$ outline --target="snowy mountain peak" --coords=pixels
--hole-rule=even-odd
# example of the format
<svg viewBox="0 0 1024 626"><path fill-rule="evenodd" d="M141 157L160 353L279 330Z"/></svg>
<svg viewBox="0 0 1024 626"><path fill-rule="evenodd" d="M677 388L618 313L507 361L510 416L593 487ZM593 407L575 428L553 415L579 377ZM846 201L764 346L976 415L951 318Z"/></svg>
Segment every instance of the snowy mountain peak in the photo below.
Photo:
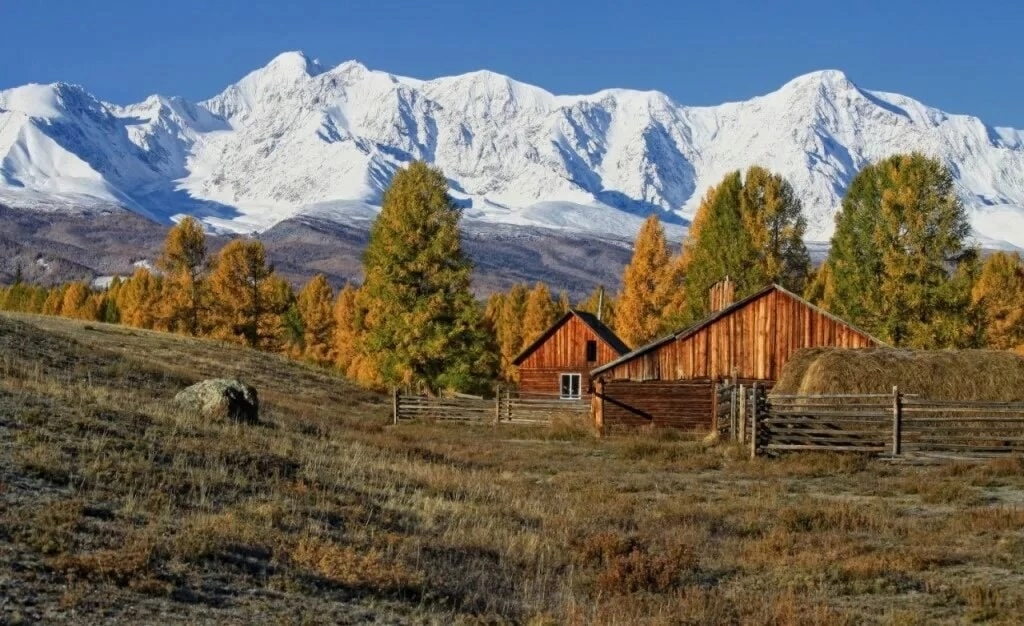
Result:
<svg viewBox="0 0 1024 626"><path fill-rule="evenodd" d="M1024 246L1024 132L993 128L974 117L948 114L901 95L862 89L839 70L822 70L798 76L767 95L711 107L684 107L660 92L610 89L587 95L562 96L487 70L426 80L395 76L349 60L329 69L300 52L285 52L203 103L159 95L125 107L101 103L81 87L63 84L23 86L0 92L0 202L17 206L70 203L117 203L164 222L183 214L195 214L213 228L251 232L305 212L345 221L366 219L397 169L417 158L442 168L467 219L631 236L645 216L655 212L667 221L682 225L694 214L705 191L730 171L760 164L788 177L803 202L811 240L827 241L843 192L860 167L898 152L918 151L941 158L954 172L957 190L969 210L976 234L990 244Z"/></svg>
<svg viewBox="0 0 1024 626"><path fill-rule="evenodd" d="M325 71L325 69L318 60L310 59L303 51L289 51L280 54L270 61L266 66L254 73L293 75L302 75L308 77L313 77Z"/></svg>

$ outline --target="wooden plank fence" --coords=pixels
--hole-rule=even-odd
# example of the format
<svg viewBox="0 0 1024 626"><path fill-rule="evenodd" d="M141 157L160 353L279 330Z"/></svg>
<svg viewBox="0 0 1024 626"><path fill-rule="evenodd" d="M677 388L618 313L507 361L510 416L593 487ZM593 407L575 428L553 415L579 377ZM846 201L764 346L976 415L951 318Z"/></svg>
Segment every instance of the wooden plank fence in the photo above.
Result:
<svg viewBox="0 0 1024 626"><path fill-rule="evenodd" d="M755 399L751 420L751 430L732 438L742 441L745 434L753 455L784 451L828 451L885 454L897 457L906 454L952 453L967 456L1010 454L1024 454L1024 403L937 401L902 393L895 386L891 394L827 395L793 395L771 394L760 405Z"/></svg>
<svg viewBox="0 0 1024 626"><path fill-rule="evenodd" d="M402 394L396 390L393 395L393 420L395 424L412 420L429 420L474 423L549 425L554 419L588 417L590 410L590 397L571 400L565 400L556 395L516 393L508 389L499 389L494 399L467 397L430 397L422 395Z"/></svg>

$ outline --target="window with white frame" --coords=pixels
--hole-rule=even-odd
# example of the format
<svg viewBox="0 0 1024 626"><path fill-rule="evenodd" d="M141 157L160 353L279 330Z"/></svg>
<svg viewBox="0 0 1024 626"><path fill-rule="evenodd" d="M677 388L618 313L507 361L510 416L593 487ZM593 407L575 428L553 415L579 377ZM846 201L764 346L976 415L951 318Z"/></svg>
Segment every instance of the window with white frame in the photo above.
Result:
<svg viewBox="0 0 1024 626"><path fill-rule="evenodd" d="M574 373L561 374L560 395L561 399L581 399L581 374Z"/></svg>

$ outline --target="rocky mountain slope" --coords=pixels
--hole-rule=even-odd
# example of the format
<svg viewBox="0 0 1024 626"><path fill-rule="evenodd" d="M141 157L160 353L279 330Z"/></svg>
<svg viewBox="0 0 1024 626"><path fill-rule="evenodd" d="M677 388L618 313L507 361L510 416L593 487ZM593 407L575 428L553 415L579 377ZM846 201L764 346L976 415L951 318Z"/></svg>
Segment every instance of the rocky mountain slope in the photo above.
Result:
<svg viewBox="0 0 1024 626"><path fill-rule="evenodd" d="M0 91L0 201L8 206L60 212L118 205L165 224L186 213L200 217L211 229L238 232L265 231L289 219L312 220L365 229L393 172L412 159L424 159L444 169L470 229L499 224L553 229L563 236L631 238L643 216L653 212L683 228L705 191L729 171L759 163L787 176L804 202L811 241L827 241L842 193L859 167L896 152L918 150L943 159L953 170L977 236L990 247L1024 246L1024 131L987 126L978 118L945 113L900 95L863 90L837 70L802 75L768 95L713 107L683 107L661 93L611 89L584 96L559 96L487 71L423 81L371 70L354 61L329 68L292 51L279 56L207 101L196 103L157 95L127 107L100 102L81 87L67 84L31 85Z"/></svg>

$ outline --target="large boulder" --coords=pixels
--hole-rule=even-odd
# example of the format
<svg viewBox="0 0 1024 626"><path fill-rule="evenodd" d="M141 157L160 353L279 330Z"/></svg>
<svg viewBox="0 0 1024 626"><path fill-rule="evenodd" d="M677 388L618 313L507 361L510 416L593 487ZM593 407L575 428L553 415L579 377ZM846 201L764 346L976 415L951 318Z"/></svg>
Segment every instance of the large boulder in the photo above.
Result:
<svg viewBox="0 0 1024 626"><path fill-rule="evenodd" d="M187 410L194 411L212 419L223 419L248 423L258 423L259 403L256 389L233 379L208 379L188 387L177 394L174 399L175 404Z"/></svg>

